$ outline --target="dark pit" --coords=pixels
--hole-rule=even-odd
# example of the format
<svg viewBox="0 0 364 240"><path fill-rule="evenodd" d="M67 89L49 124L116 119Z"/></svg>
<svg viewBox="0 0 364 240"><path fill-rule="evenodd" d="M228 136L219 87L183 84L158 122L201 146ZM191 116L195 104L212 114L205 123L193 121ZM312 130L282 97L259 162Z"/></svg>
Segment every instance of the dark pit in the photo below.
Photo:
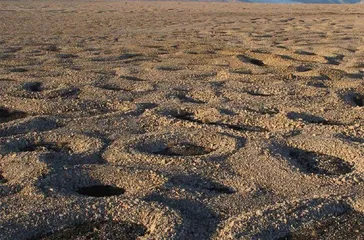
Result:
<svg viewBox="0 0 364 240"><path fill-rule="evenodd" d="M147 233L147 229L144 225L131 222L123 221L101 221L97 222L90 222L79 225L71 228L67 228L52 234L47 235L42 237L34 237L29 240L37 240L35 239L44 240L103 240L134 240L138 239L143 236Z"/></svg>
<svg viewBox="0 0 364 240"><path fill-rule="evenodd" d="M199 123L204 123L201 120L195 119L194 114L189 112L183 111L177 111L179 112L172 113L172 116L178 119L188 121Z"/></svg>
<svg viewBox="0 0 364 240"><path fill-rule="evenodd" d="M325 154L309 151L304 150L296 148L289 148L289 157L298 168L305 173L310 173L324 175L332 176L336 176L346 174L352 172L353 168L349 163L342 159L337 157Z"/></svg>
<svg viewBox="0 0 364 240"><path fill-rule="evenodd" d="M78 193L82 195L84 195L92 197L104 197L117 196L121 195L125 193L125 189L109 185L92 185L94 186L83 187L78 189L77 192Z"/></svg>
<svg viewBox="0 0 364 240"><path fill-rule="evenodd" d="M305 66L298 66L297 68L296 66L296 71L299 72L307 72L313 70L309 67Z"/></svg>
<svg viewBox="0 0 364 240"><path fill-rule="evenodd" d="M317 116L305 113L289 112L287 115L288 118L292 120L298 121L302 121L306 123L313 124L332 125L343 125L342 123L334 121L327 120L324 118Z"/></svg>
<svg viewBox="0 0 364 240"><path fill-rule="evenodd" d="M265 115L267 114L268 115L274 115L279 113L280 112L278 108L270 107L261 107L263 108L255 109L251 108L247 108L245 109L251 112L257 113Z"/></svg>
<svg viewBox="0 0 364 240"><path fill-rule="evenodd" d="M306 84L309 86L320 88L327 88L327 86L324 82L320 81L310 81Z"/></svg>
<svg viewBox="0 0 364 240"><path fill-rule="evenodd" d="M356 136L352 136L345 134L340 134L342 133L336 135L336 136L344 140L345 140L356 143L363 144L364 142L364 138Z"/></svg>
<svg viewBox="0 0 364 240"><path fill-rule="evenodd" d="M212 123L212 125L216 125L227 128L237 131L246 132L244 131L251 132L267 132L268 130L264 128L257 126L243 125L239 125L223 123Z"/></svg>
<svg viewBox="0 0 364 240"><path fill-rule="evenodd" d="M239 55L238 58L242 61L246 63L248 63L259 66L265 66L264 62L258 59L252 58L247 56L241 55Z"/></svg>
<svg viewBox="0 0 364 240"><path fill-rule="evenodd" d="M311 56L317 55L314 53L302 50L296 50L295 53L297 54Z"/></svg>
<svg viewBox="0 0 364 240"><path fill-rule="evenodd" d="M64 88L66 89L61 89L53 92L48 95L47 98L55 98L62 97L62 98L66 97L70 97L76 95L78 95L80 93L80 89L78 88Z"/></svg>
<svg viewBox="0 0 364 240"><path fill-rule="evenodd" d="M229 187L223 185L219 183L214 183L211 185L206 187L205 189L212 192L219 194L234 194L235 192L235 190Z"/></svg>
<svg viewBox="0 0 364 240"><path fill-rule="evenodd" d="M177 94L170 95L169 97L173 99L174 97L174 99L178 99L183 102L192 103L201 104L205 103L205 102L198 100L195 99L186 95L181 93L177 93Z"/></svg>
<svg viewBox="0 0 364 240"><path fill-rule="evenodd" d="M339 239L354 240L364 239L364 215L357 211L353 210L349 210L338 216L328 217L318 222L314 222L310 224L308 224L277 239L278 240L324 240Z"/></svg>
<svg viewBox="0 0 364 240"><path fill-rule="evenodd" d="M352 100L356 106L363 107L364 105L364 95L360 94L356 93L358 94L354 94L354 97L353 95Z"/></svg>
<svg viewBox="0 0 364 240"><path fill-rule="evenodd" d="M28 72L28 69L22 68L14 68L10 69L10 72L17 73L21 73Z"/></svg>
<svg viewBox="0 0 364 240"><path fill-rule="evenodd" d="M169 143L163 148L159 150L153 152L153 154L163 155L168 156L189 156L204 155L210 153L214 151L214 149L212 149L190 143L184 142L180 143Z"/></svg>
<svg viewBox="0 0 364 240"><path fill-rule="evenodd" d="M258 126L242 125L233 124L218 122L210 122L201 120L195 117L196 116L192 113L186 112L181 111L183 112L178 112L172 115L176 118L178 119L192 122L200 124L204 124L209 125L218 126L230 129L237 131L241 131L243 132L247 131L254 132L264 132L268 131L264 128Z"/></svg>
<svg viewBox="0 0 364 240"><path fill-rule="evenodd" d="M134 54L130 53L126 53L121 55L118 57L118 60L122 60L131 59L136 57L140 57L144 55L140 54Z"/></svg>
<svg viewBox="0 0 364 240"><path fill-rule="evenodd" d="M5 108L0 108L0 117L3 118L7 118L11 116L11 111Z"/></svg>
<svg viewBox="0 0 364 240"><path fill-rule="evenodd" d="M28 82L30 83L26 83L24 86L24 88L28 91L34 92L38 92L42 91L42 83L40 82Z"/></svg>
<svg viewBox="0 0 364 240"><path fill-rule="evenodd" d="M2 175L1 170L0 173L0 184L3 184L8 182L6 178Z"/></svg>
<svg viewBox="0 0 364 240"><path fill-rule="evenodd" d="M132 81L144 81L146 80L137 77L131 76L120 76L120 78Z"/></svg>
<svg viewBox="0 0 364 240"><path fill-rule="evenodd" d="M1 107L0 108L0 123L8 122L11 121L22 118L26 117L27 114L21 111L11 110L7 108Z"/></svg>
<svg viewBox="0 0 364 240"><path fill-rule="evenodd" d="M58 54L55 56L61 59L66 59L77 58L78 56L74 54L68 54L64 53L62 54Z"/></svg>
<svg viewBox="0 0 364 240"><path fill-rule="evenodd" d="M40 143L28 145L19 149L22 152L43 152L47 151L56 152L72 152L72 150L69 146L68 148L68 143L60 142L62 143Z"/></svg>
<svg viewBox="0 0 364 240"><path fill-rule="evenodd" d="M44 50L48 51L52 51L55 52L61 50L55 45L47 45L49 46L45 46L44 49Z"/></svg>
<svg viewBox="0 0 364 240"><path fill-rule="evenodd" d="M104 84L106 85L99 86L99 88L112 91L119 91L123 90L123 89L117 86L109 84Z"/></svg>
<svg viewBox="0 0 364 240"><path fill-rule="evenodd" d="M273 96L273 94L269 94L263 93L256 91L246 91L246 93L248 93L250 95L255 96L259 96L264 97Z"/></svg>
<svg viewBox="0 0 364 240"><path fill-rule="evenodd" d="M343 60L345 56L340 54L339 55L331 57L332 56L327 56L323 57L327 60L327 64L336 65L340 65L341 61Z"/></svg>
<svg viewBox="0 0 364 240"><path fill-rule="evenodd" d="M66 88L53 89L48 91L43 91L45 90L43 87L42 83L38 82L31 82L33 83L28 83L23 86L23 88L28 92L23 94L17 95L18 96L26 98L37 99L47 99L62 98L66 98L74 96L79 94L81 89L72 87Z"/></svg>
<svg viewBox="0 0 364 240"><path fill-rule="evenodd" d="M158 70L167 71L177 71L182 70L182 68L175 66L161 66L157 67Z"/></svg>

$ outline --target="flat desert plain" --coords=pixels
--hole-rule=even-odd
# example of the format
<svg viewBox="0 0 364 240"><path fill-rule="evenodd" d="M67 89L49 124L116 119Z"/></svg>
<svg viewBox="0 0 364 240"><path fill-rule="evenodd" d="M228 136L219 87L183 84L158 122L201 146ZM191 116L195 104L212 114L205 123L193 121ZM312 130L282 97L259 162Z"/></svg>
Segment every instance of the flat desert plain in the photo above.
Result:
<svg viewBox="0 0 364 240"><path fill-rule="evenodd" d="M360 239L364 237L364 5L280 5L237 3L124 2L119 1L0 1L0 240L69 239Z"/></svg>

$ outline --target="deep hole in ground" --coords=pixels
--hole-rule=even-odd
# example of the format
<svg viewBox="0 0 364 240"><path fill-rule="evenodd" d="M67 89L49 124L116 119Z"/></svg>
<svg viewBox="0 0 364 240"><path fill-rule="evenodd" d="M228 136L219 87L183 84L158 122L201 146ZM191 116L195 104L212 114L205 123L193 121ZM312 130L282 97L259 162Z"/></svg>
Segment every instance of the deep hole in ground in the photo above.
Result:
<svg viewBox="0 0 364 240"><path fill-rule="evenodd" d="M336 136L344 140L348 140L348 141L357 143L362 144L364 143L364 138L357 136L352 136L347 134L339 133L341 134L337 134Z"/></svg>
<svg viewBox="0 0 364 240"><path fill-rule="evenodd" d="M13 68L9 71L15 73L21 73L28 72L28 69L22 68Z"/></svg>
<svg viewBox="0 0 364 240"><path fill-rule="evenodd" d="M311 86L319 88L327 88L328 86L322 81L310 81L306 84L309 86Z"/></svg>
<svg viewBox="0 0 364 240"><path fill-rule="evenodd" d="M45 151L62 152L72 152L72 150L68 145L68 143L64 142L56 143L51 142L47 143L37 143L28 145L19 149L22 152L41 152Z"/></svg>
<svg viewBox="0 0 364 240"><path fill-rule="evenodd" d="M131 76L126 76L122 75L124 76L119 76L120 78L132 81L144 81L146 80L137 77Z"/></svg>
<svg viewBox="0 0 364 240"><path fill-rule="evenodd" d="M120 55L118 58L118 60L122 60L131 59L136 57L140 57L144 56L142 54L134 53L127 53Z"/></svg>
<svg viewBox="0 0 364 240"><path fill-rule="evenodd" d="M280 112L278 108L272 107L263 107L256 109L247 107L246 110L252 112L261 114L265 115L266 114L271 115L275 115L279 113Z"/></svg>
<svg viewBox="0 0 364 240"><path fill-rule="evenodd" d="M334 56L327 56L323 57L327 60L327 64L338 65L340 65L341 61L343 60L345 56L341 54Z"/></svg>
<svg viewBox="0 0 364 240"><path fill-rule="evenodd" d="M125 189L109 185L92 185L94 186L83 187L78 189L77 192L78 194L94 197L105 197L116 196L121 195L125 193Z"/></svg>
<svg viewBox="0 0 364 240"><path fill-rule="evenodd" d="M0 118L7 118L11 116L12 115L10 110L5 108L0 108Z"/></svg>
<svg viewBox="0 0 364 240"><path fill-rule="evenodd" d="M57 54L56 57L62 59L66 59L77 58L78 56L74 54L60 53L61 54Z"/></svg>
<svg viewBox="0 0 364 240"><path fill-rule="evenodd" d="M0 169L0 184L3 184L8 182L6 178L2 175L2 171Z"/></svg>
<svg viewBox="0 0 364 240"><path fill-rule="evenodd" d="M182 70L182 68L177 66L161 66L157 67L158 70L167 71L177 71Z"/></svg>
<svg viewBox="0 0 364 240"><path fill-rule="evenodd" d="M248 95L256 96L260 96L264 97L273 96L273 94L269 94L263 93L256 91L248 91L250 90L246 91L246 93L250 94Z"/></svg>
<svg viewBox="0 0 364 240"><path fill-rule="evenodd" d="M265 66L264 62L258 59L253 58L246 56L242 55L238 55L238 58L242 61L246 63L250 63L254 65L261 66Z"/></svg>
<svg viewBox="0 0 364 240"><path fill-rule="evenodd" d="M296 71L299 72L307 72L313 70L309 67L305 66L298 66L297 68L296 66Z"/></svg>
<svg viewBox="0 0 364 240"><path fill-rule="evenodd" d="M152 152L155 154L169 156L189 156L204 155L210 153L214 151L214 149L212 149L186 142L176 143L173 142L169 143L163 148L157 151Z"/></svg>
<svg viewBox="0 0 364 240"><path fill-rule="evenodd" d="M314 53L302 50L296 50L295 53L297 54L311 56L317 55Z"/></svg>
<svg viewBox="0 0 364 240"><path fill-rule="evenodd" d="M309 114L306 113L290 112L288 114L287 112L287 117L292 120L297 121L302 121L311 124L333 125L342 125L344 124L336 121L326 120L325 118Z"/></svg>
<svg viewBox="0 0 364 240"><path fill-rule="evenodd" d="M183 112L179 112L172 114L172 116L178 119L193 122L200 124L204 124L211 125L220 126L226 128L227 128L238 131L243 131L260 132L264 132L268 131L264 128L258 126L242 125L233 124L218 122L214 122L204 121L197 118L195 116L193 113L186 112L182 111Z"/></svg>
<svg viewBox="0 0 364 240"><path fill-rule="evenodd" d="M206 187L207 190L221 194L231 194L236 193L234 192L236 191L231 188L220 184L216 184L218 185L208 187L207 189Z"/></svg>
<svg viewBox="0 0 364 240"><path fill-rule="evenodd" d="M23 118L27 116L27 114L25 112L13 110L7 109L9 108L0 107L0 123L8 122L14 120L21 118Z"/></svg>
<svg viewBox="0 0 364 240"><path fill-rule="evenodd" d="M25 89L32 92L38 92L42 91L42 83L40 82L28 82L30 83L26 83L24 86Z"/></svg>
<svg viewBox="0 0 364 240"><path fill-rule="evenodd" d="M356 94L353 95L352 100L355 104L356 106L363 107L364 105L364 95L356 93Z"/></svg>
<svg viewBox="0 0 364 240"><path fill-rule="evenodd" d="M289 148L289 158L294 161L303 172L308 173L327 175L341 175L349 173L353 171L353 167L347 162L341 158L325 154L296 148Z"/></svg>
<svg viewBox="0 0 364 240"><path fill-rule="evenodd" d="M100 86L99 87L99 88L112 91L119 91L123 90L123 89L117 86L110 84L105 84Z"/></svg>
<svg viewBox="0 0 364 240"><path fill-rule="evenodd" d="M70 97L74 95L78 95L81 92L79 88L64 88L66 89L61 89L57 91L56 91L52 94L51 94L47 97L52 98L56 98L60 97L64 98L66 97Z"/></svg>

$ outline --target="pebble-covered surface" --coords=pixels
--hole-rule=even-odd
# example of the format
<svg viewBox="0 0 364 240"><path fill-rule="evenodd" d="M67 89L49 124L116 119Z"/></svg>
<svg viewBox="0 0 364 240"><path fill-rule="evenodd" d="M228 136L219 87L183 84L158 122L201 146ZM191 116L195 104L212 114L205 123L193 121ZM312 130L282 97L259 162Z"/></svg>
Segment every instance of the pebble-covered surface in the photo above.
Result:
<svg viewBox="0 0 364 240"><path fill-rule="evenodd" d="M0 1L0 240L71 239L341 239L364 239L364 5L274 5L235 3L207 3L92 1Z"/></svg>

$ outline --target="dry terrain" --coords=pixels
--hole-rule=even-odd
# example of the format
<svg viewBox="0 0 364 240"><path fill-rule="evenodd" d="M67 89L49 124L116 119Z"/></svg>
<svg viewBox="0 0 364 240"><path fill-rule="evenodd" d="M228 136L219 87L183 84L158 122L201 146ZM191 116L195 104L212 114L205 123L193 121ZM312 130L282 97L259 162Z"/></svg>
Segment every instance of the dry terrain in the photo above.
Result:
<svg viewBox="0 0 364 240"><path fill-rule="evenodd" d="M116 1L0 1L0 239L216 239L364 239L364 5L275 5L232 3L127 2Z"/></svg>

